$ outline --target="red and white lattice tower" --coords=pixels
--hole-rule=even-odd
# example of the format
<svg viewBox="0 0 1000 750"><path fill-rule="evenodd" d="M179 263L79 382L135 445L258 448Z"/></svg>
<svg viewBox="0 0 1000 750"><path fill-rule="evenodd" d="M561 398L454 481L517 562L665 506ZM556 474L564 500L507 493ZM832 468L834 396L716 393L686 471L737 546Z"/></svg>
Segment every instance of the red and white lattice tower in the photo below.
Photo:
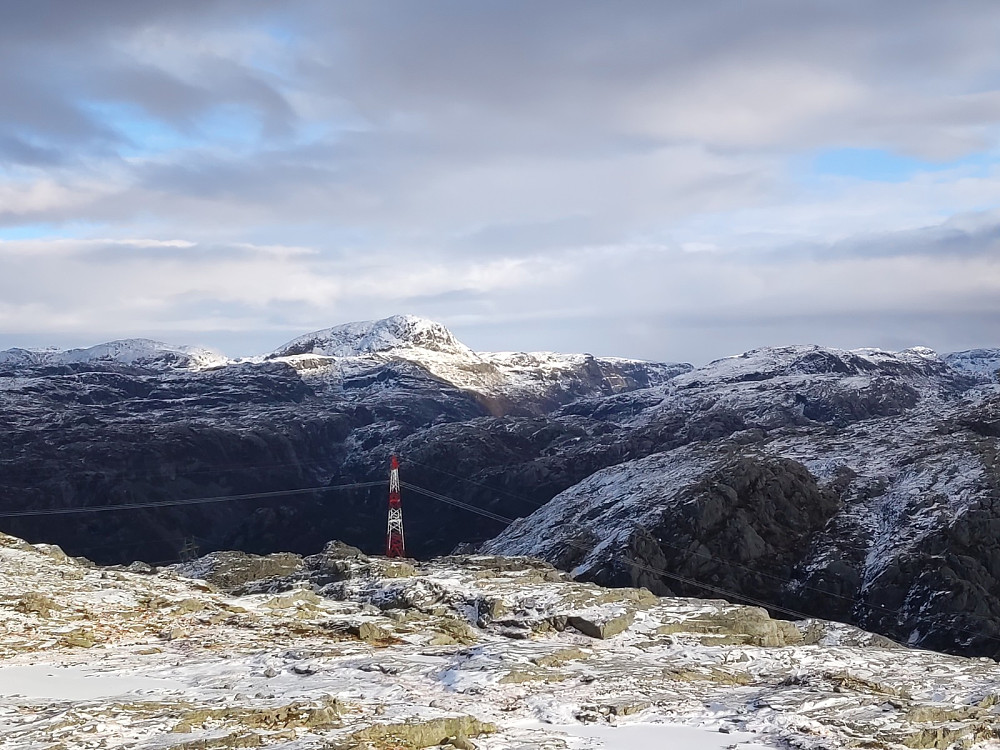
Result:
<svg viewBox="0 0 1000 750"><path fill-rule="evenodd" d="M399 463L397 457L393 454L391 461L389 488L389 503L386 545L388 558L405 556L403 525L399 478Z"/></svg>

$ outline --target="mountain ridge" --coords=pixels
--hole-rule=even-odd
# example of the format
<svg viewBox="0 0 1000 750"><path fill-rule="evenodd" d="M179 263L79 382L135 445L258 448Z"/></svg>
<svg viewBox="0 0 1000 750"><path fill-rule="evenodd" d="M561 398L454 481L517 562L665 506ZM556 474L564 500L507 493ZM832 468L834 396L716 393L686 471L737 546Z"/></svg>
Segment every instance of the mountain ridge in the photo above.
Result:
<svg viewBox="0 0 1000 750"><path fill-rule="evenodd" d="M345 323L303 334L266 353L235 358L205 347L172 344L144 338L126 338L73 349L15 347L0 351L0 364L30 366L101 361L112 361L124 364L141 364L162 358L168 366L190 369L207 369L246 362L283 361L295 365L309 358L352 359L381 355L389 358L408 359L399 354L408 350L425 350L481 364L537 364L544 361L593 359L601 361L658 364L647 360L618 357L596 357L590 354L567 354L548 351L476 351L462 343L444 324L414 315L402 314L380 319ZM880 359L895 357L912 361L941 361L961 373L989 382L996 380L1000 371L1000 348L979 348L940 354L926 347L916 346L897 351L874 348L843 349L815 344L760 346L740 354L718 358L700 366L668 362L698 371L729 366L735 369L740 361L752 360L763 352L848 355L874 364ZM412 355L409 361L419 361L418 355Z"/></svg>
<svg viewBox="0 0 1000 750"><path fill-rule="evenodd" d="M300 489L384 481L389 455L401 455L405 481L489 512L492 520L425 498L406 497L407 544L416 557L445 554L463 542L489 550L533 554L602 584L646 586L658 593L706 593L649 570L659 570L811 614L854 623L915 645L970 654L1000 655L1000 632L976 618L1000 622L1000 385L991 380L993 349L940 357L927 349L849 351L811 345L762 348L696 368L581 355L466 352L435 331L432 349L406 341L409 318L378 325L378 321L300 343L297 353L199 370L146 368L99 358L60 365L0 365L0 513L268 493L270 500L248 501L243 512L212 505L5 520L4 530L106 561L123 561L138 550L151 561L175 558L184 536L195 535L202 548L310 552L334 536L373 552L385 534L385 498L382 489L309 495ZM524 519L506 530L497 517Z"/></svg>

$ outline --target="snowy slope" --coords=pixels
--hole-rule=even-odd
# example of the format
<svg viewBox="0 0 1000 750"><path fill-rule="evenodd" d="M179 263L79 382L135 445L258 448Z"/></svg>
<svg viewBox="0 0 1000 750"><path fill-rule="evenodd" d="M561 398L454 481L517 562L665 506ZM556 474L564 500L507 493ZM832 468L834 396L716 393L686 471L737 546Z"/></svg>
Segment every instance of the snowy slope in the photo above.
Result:
<svg viewBox="0 0 1000 750"><path fill-rule="evenodd" d="M1000 615L1000 393L974 374L989 370L990 352L941 357L922 347L898 352L795 346L760 349L700 367L549 353L474 353L437 323L404 316L328 329L298 339L269 356L200 371L170 357L187 349L132 341L73 353L8 351L0 373L0 421L4 452L0 467L0 511L266 492L383 479L389 452L403 455L407 481L520 521L491 544L491 550L539 555L587 578L614 585L641 583L660 593L704 593L648 571L666 566L677 574L827 618L837 618L928 647L971 654L1000 655ZM107 560L120 560L140 543L150 559L170 559L177 535L203 535L205 548L303 549L335 534L370 550L378 545L385 507L370 495L349 495L337 502L300 496L248 504L246 514L213 507L107 514L100 536L79 534L74 516L18 520L12 529L32 538L53 539ZM422 499L424 512L408 515L408 538L419 555L443 554L462 542L478 544L501 532L500 522ZM78 364L49 371L36 365L73 356ZM152 372L123 364L156 361L166 369Z"/></svg>
<svg viewBox="0 0 1000 750"><path fill-rule="evenodd" d="M952 368L977 379L987 382L995 383L1000 382L1000 349L974 349L972 350L952 353L945 356L944 361Z"/></svg>
<svg viewBox="0 0 1000 750"><path fill-rule="evenodd" d="M319 331L296 338L268 355L266 359L286 363L314 378L341 378L363 373L388 362L407 362L418 366L446 383L490 397L500 397L514 401L531 397L564 401L575 396L617 392L659 384L691 368L687 365L651 363L618 358L598 358L588 354L528 353L477 353L458 341L448 329L439 323L413 316L395 316L381 320L351 323Z"/></svg>
<svg viewBox="0 0 1000 750"><path fill-rule="evenodd" d="M547 411L581 396L616 393L659 384L691 368L687 365L653 363L617 358L599 358L586 354L526 353L477 353L459 341L444 325L418 317L400 314L386 319L344 324L300 336L268 354L235 361L205 348L172 345L144 339L115 341L84 349L12 349L0 352L0 365L22 369L74 364L116 364L158 370L206 370L229 366L269 362L289 365L318 389L342 387L345 379L370 376L386 366L400 363L418 368L439 381L482 397L495 413Z"/></svg>
<svg viewBox="0 0 1000 750"><path fill-rule="evenodd" d="M931 349L919 347L893 352L870 348L851 350L844 350L813 345L796 345L780 347L768 347L752 350L742 354L716 360L681 377L677 382L678 386L709 384L722 384L770 380L782 377L825 375L844 377L904 373L911 378L922 376L947 377L951 374L946 363Z"/></svg>
<svg viewBox="0 0 1000 750"><path fill-rule="evenodd" d="M436 352L446 356L476 360L476 355L467 347L459 342L446 327L436 322L409 315L398 315L379 320L349 323L303 335L278 348L271 356L278 357L306 354L314 354L335 357L357 357L365 355L408 350Z"/></svg>

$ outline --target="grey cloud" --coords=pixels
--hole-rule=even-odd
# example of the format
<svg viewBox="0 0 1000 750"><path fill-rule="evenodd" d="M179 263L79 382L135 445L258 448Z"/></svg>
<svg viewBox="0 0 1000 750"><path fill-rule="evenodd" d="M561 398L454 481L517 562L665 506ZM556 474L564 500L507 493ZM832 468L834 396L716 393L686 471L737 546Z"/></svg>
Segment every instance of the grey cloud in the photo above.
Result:
<svg viewBox="0 0 1000 750"><path fill-rule="evenodd" d="M150 245L123 243L89 243L78 252L78 256L85 256L87 262L97 266L102 264L120 267L128 264L142 266L146 266L152 263L168 262L182 264L191 268L193 273L197 273L197 266L208 263L229 262L254 258L266 254L261 248L217 243L203 243L187 245Z"/></svg>
<svg viewBox="0 0 1000 750"><path fill-rule="evenodd" d="M0 164L24 164L37 167L46 167L55 166L65 163L67 158L66 154L56 149L33 144L15 135L0 133Z"/></svg>
<svg viewBox="0 0 1000 750"><path fill-rule="evenodd" d="M525 223L512 223L491 225L455 239L453 246L460 250L472 249L489 253L515 257L535 254L541 251L564 248L604 244L620 240L620 234L589 216L571 216L544 221Z"/></svg>
<svg viewBox="0 0 1000 750"><path fill-rule="evenodd" d="M79 104L79 96L133 106L171 127L191 134L195 118L223 102L245 107L259 119L263 138L291 137L301 125L328 129L328 136L312 136L316 161L290 170L267 142L227 157L205 155L216 135L203 133L205 147L174 155L175 163L135 167L134 179L152 189L184 194L194 186L214 197L253 204L269 189L290 196L300 175L307 187L327 180L336 203L340 183L370 187L387 214L430 179L459 167L510 159L624 157L695 140L720 154L839 141L952 152L981 145L983 128L1000 119L987 95L946 102L948 133L933 90L920 91L931 69L965 94L981 90L997 64L990 56L1000 9L989 3L965 2L963 14L931 2L809 4L772 1L752 5L722 0L711 4L562 2L294 3L279 10L262 3L90 3L85 14L73 3L24 4L10 9L8 63L0 75L0 92L8 83L4 119L32 132L37 146L53 152L91 150L103 158L128 141ZM280 75L198 48L197 40L214 30L264 29L272 24L298 34ZM190 55L199 73L188 81L147 61L131 59L120 41L153 28L191 37ZM862 100L796 107L803 90L826 82L837 90L856 85ZM764 101L726 102L749 84L759 85ZM311 112L310 107L345 118L363 118L347 125ZM739 123L749 113L759 121L755 130ZM38 164L25 152L25 164Z"/></svg>
<svg viewBox="0 0 1000 750"><path fill-rule="evenodd" d="M803 187L788 177L788 157L814 149L861 145L945 160L994 146L1000 115L1000 6L991 0L950 3L916 0L827 2L717 0L709 3L567 0L326 2L43 0L3 4L0 19L0 164L0 223L98 223L103 236L193 240L192 249L97 245L54 275L42 260L0 260L8 279L1 300L25 305L7 320L40 321L59 332L58 299L88 326L107 326L131 315L145 334L184 325L184 310L240 328L301 329L402 311L454 320L480 348L574 348L614 354L696 359L788 339L868 344L911 339L904 317L932 304L941 321L968 318L987 344L996 288L970 275L987 274L997 247L1000 221L940 223L940 212L928 212L927 229L896 231L914 222L887 217L875 232L847 208L842 232L812 227L803 239L782 241ZM767 252L678 253L678 222L695 218L712 231L752 208L760 210L774 243ZM274 268L239 243L302 242L318 252L282 267L285 297L268 287ZM901 287L909 258L962 274L949 260L970 261L969 279L910 278L931 300ZM143 153L144 131L107 115L115 107L149 119L183 143ZM106 306L103 289L136 287L162 271L150 309ZM246 134L204 127L205 117L230 106L253 121ZM198 275L215 262L257 285L242 294L215 276L193 291ZM353 293L352 289L379 289L372 264L388 258L398 270L399 291ZM959 212L989 201L987 182L946 202ZM492 279L498 259L524 271L524 290ZM931 338L957 338L944 323Z"/></svg>
<svg viewBox="0 0 1000 750"><path fill-rule="evenodd" d="M935 256L954 256L1000 258L1000 223L971 229L966 229L947 225L853 239L837 243L830 248L829 255L844 257Z"/></svg>
<svg viewBox="0 0 1000 750"><path fill-rule="evenodd" d="M28 133L39 148L76 151L78 157L113 157L117 149L129 144L129 137L108 124L89 105L99 103L130 105L174 127L190 129L192 117L222 103L242 104L257 112L267 135L288 133L293 116L286 100L260 77L234 61L190 49L201 68L200 82L192 84L123 54L120 42L158 25L175 28L183 37L196 28L202 33L216 24L226 28L255 16L264 3L204 2L189 0L167 3L98 0L86 4L45 0L29 3L4 3L0 25L0 118L11 136L25 140ZM30 167L39 164L32 152L9 152L8 156Z"/></svg>
<svg viewBox="0 0 1000 750"><path fill-rule="evenodd" d="M782 72L829 71L878 93L877 115L865 123L865 109L827 113L804 124L820 132L826 124L846 138L876 131L906 99L903 93L918 93L929 81L965 79L969 91L976 91L998 70L992 51L1000 9L988 3L967 3L961 7L899 1L880 3L718 2L698 5L648 2L601 3L420 3L338 4L325 6L326 23L337 41L309 80L318 87L348 92L364 113L381 123L398 111L417 111L449 138L465 130L473 119L498 122L524 140L533 132L544 148L552 127L565 126L571 140L581 133L628 135L635 127L622 120L634 98L657 99L687 91L698 96L715 84L719 70L734 69L738 85L760 80L760 67L774 69L766 87L777 100L794 100L806 93L782 79ZM895 122L896 130L921 129L922 122ZM667 128L664 138L691 137L685 132ZM726 117L726 101L716 101L717 116ZM551 128L532 127L542 120Z"/></svg>
<svg viewBox="0 0 1000 750"><path fill-rule="evenodd" d="M797 259L820 261L891 258L967 258L1000 259L1000 217L991 212L953 217L948 221L915 229L858 234L849 238L830 243L795 243L755 253L756 258L761 264L784 263Z"/></svg>

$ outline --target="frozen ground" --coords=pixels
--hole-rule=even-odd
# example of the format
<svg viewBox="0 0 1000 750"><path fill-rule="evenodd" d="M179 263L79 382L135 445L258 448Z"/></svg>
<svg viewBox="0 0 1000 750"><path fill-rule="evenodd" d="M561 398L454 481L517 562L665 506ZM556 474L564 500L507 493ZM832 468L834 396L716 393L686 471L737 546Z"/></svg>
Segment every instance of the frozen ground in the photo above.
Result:
<svg viewBox="0 0 1000 750"><path fill-rule="evenodd" d="M239 567L225 556L214 556L186 570L209 580L188 579L169 569L148 573L98 568L10 537L0 537L0 749L125 748L168 750L250 747L300 750L450 746L497 750L513 748L674 748L696 750L793 746L802 748L995 746L1000 721L996 705L1000 671L996 663L905 649L853 628L815 621L792 623L771 620L760 610L704 600L659 599L640 589L609 590L575 582L543 563L521 558L458 557L411 565L332 550L272 578L260 578L267 560ZM230 581L227 594L211 582Z"/></svg>
<svg viewBox="0 0 1000 750"><path fill-rule="evenodd" d="M747 733L728 733L668 724L637 724L612 726L606 725L584 725L578 724L554 725L545 729L560 731L571 737L580 738L592 741L581 745L614 750L661 750L666 747L682 750L722 750L726 748L737 748L744 750L767 747L756 743L754 735Z"/></svg>

